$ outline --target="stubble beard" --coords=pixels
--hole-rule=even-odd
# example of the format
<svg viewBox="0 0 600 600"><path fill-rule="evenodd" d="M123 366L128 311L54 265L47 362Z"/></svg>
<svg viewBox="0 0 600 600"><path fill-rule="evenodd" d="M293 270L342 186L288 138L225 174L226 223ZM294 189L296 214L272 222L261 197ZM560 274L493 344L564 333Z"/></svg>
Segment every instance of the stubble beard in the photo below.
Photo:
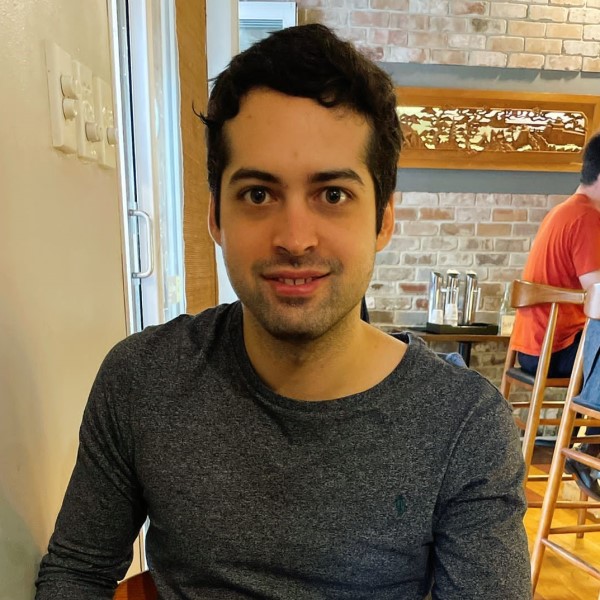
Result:
<svg viewBox="0 0 600 600"><path fill-rule="evenodd" d="M328 287L327 293L318 300L314 298L294 298L276 297L268 291L261 275L266 269L275 266L272 261L268 262L262 261L254 265L252 271L253 281L257 283L251 287L241 281L232 279L232 284L241 302L261 328L276 340L294 344L305 344L317 340L336 328L355 307L361 301L364 291L360 285L352 286L343 290L338 278L344 271L343 265L338 260L318 261L320 262L294 261L293 266L297 268L304 267L326 268L328 274L328 281L323 283ZM280 260L276 266L290 267L293 261L287 261L284 265Z"/></svg>

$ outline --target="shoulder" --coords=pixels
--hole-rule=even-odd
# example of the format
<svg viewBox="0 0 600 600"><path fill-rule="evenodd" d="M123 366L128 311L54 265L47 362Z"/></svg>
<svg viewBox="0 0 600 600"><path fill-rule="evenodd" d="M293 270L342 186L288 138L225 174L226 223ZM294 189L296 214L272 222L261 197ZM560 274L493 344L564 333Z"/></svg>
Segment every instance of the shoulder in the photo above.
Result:
<svg viewBox="0 0 600 600"><path fill-rule="evenodd" d="M419 339L411 336L408 351L405 357L406 363L405 377L410 388L420 398L423 405L428 406L441 417L463 421L476 413L487 412L491 413L500 412L510 416L510 410L505 400L493 384L474 370L454 364L433 352Z"/></svg>
<svg viewBox="0 0 600 600"><path fill-rule="evenodd" d="M114 346L105 359L101 368L101 372L117 373L121 372L150 374L167 371L172 372L178 369L179 364L201 359L208 353L218 338L228 326L237 309L237 303L230 305L222 305L208 309L196 315L181 315L166 323L155 326L150 326L138 333L132 334Z"/></svg>
<svg viewBox="0 0 600 600"><path fill-rule="evenodd" d="M595 224L600 223L600 211L597 210L586 196L582 194L575 194L569 198L564 202L560 204L550 211L549 215L554 216L556 220L565 222L565 224L581 222L588 223L587 219L591 219L591 223Z"/></svg>

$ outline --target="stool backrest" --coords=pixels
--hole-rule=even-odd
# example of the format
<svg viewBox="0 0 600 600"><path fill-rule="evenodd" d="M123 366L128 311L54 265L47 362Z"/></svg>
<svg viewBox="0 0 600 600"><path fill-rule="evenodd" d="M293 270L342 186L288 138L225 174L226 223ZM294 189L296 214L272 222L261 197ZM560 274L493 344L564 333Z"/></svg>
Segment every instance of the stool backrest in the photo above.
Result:
<svg viewBox="0 0 600 600"><path fill-rule="evenodd" d="M558 303L583 304L585 297L585 292L581 290L562 288L520 280L514 280L511 295L511 305L515 308L521 308L546 303Z"/></svg>

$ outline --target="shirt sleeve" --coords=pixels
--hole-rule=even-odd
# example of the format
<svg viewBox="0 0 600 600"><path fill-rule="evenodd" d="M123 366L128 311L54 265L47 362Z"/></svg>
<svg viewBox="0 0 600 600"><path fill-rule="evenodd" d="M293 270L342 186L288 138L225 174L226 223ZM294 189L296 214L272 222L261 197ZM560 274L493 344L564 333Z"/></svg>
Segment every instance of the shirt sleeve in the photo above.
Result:
<svg viewBox="0 0 600 600"><path fill-rule="evenodd" d="M133 444L129 424L129 390L119 390L110 374L120 369L112 352L101 368L92 389L85 411L81 427L77 459L46 555L42 560L38 577L36 600L108 600L112 598L118 580L123 578L131 562L133 544L146 517L146 509L133 466ZM127 377L116 378L122 383Z"/></svg>
<svg viewBox="0 0 600 600"><path fill-rule="evenodd" d="M432 600L527 600L531 599L530 564L523 518L526 508L523 486L524 467L517 433L508 405L496 390L490 390L473 411L459 435L451 456L436 510L434 525L434 583L432 591Z"/></svg>

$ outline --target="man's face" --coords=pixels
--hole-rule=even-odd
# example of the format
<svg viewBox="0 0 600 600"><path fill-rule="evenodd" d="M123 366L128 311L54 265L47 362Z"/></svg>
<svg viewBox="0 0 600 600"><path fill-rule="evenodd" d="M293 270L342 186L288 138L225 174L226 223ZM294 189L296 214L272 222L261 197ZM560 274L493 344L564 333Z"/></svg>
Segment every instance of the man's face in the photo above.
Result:
<svg viewBox="0 0 600 600"><path fill-rule="evenodd" d="M215 226L214 205L211 209L210 226L213 237L221 245L230 280L244 307L244 315L277 339L304 341L317 339L347 318L357 318L359 304L371 278L375 252L387 245L393 229L393 206L389 203L379 235L375 233L376 208L373 182L365 163L370 127L363 117L344 108L326 109L310 99L292 97L270 90L258 89L250 92L242 102L239 114L224 127L230 150L230 162L221 176L220 227Z"/></svg>

